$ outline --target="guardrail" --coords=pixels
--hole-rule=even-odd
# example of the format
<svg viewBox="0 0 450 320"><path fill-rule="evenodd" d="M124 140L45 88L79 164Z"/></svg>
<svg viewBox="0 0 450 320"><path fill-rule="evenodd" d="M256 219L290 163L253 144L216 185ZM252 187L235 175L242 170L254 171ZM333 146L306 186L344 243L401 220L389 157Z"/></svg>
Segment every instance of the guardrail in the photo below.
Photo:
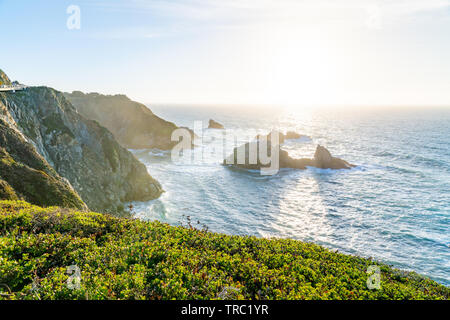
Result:
<svg viewBox="0 0 450 320"><path fill-rule="evenodd" d="M24 85L3 85L1 86L0 87L0 92L12 92L25 90L28 87Z"/></svg>

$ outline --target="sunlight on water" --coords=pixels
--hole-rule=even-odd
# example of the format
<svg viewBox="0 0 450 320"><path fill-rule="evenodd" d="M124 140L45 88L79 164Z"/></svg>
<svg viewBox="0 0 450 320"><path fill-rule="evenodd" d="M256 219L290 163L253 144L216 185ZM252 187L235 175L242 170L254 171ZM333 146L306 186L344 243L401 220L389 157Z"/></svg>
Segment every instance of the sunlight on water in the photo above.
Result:
<svg viewBox="0 0 450 320"><path fill-rule="evenodd" d="M279 203L280 211L276 218L276 222L271 225L278 235L282 234L289 237L312 241L315 239L323 241L329 238L332 231L327 222L327 209L322 200L318 184L314 177L300 177L295 184L285 191Z"/></svg>

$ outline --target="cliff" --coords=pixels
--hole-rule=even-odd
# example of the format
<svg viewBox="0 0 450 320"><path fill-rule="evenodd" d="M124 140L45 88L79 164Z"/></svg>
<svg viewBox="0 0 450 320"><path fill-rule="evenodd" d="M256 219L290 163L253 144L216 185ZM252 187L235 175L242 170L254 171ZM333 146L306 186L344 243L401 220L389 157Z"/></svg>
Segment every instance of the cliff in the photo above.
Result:
<svg viewBox="0 0 450 320"><path fill-rule="evenodd" d="M42 206L50 206L54 205L71 208L75 208L84 210L88 209L67 180L58 175L44 159L36 152L34 148L22 135L13 124L6 122L0 113L0 199L13 200L17 200L22 199L34 204Z"/></svg>
<svg viewBox="0 0 450 320"><path fill-rule="evenodd" d="M0 85L11 85L11 82L8 76L0 69Z"/></svg>
<svg viewBox="0 0 450 320"><path fill-rule="evenodd" d="M79 91L75 91L72 93L64 93L65 97L75 106L79 113L88 119L96 120L103 126L110 130L121 145L127 148L137 149L152 148L157 148L163 150L169 150L178 142L171 142L171 136L173 131L178 128L174 123L165 120L158 117L148 108L142 104L131 100L124 95L104 95L96 93L85 94Z"/></svg>
<svg viewBox="0 0 450 320"><path fill-rule="evenodd" d="M56 171L59 175L66 178L81 197L90 209L105 212L116 213L122 211L124 202L133 201L145 201L159 197L162 191L160 184L148 174L145 166L141 163L127 150L119 145L110 132L95 121L89 120L80 115L71 103L66 99L62 93L48 87L31 87L24 91L12 93L0 93L0 108L5 119L14 120L18 128L32 143L38 152Z"/></svg>

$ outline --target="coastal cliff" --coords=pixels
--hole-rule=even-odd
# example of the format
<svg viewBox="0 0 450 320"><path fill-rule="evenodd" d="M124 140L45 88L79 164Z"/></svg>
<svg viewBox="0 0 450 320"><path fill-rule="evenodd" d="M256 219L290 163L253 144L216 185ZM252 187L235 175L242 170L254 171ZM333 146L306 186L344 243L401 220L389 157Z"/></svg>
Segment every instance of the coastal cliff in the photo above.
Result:
<svg viewBox="0 0 450 320"><path fill-rule="evenodd" d="M16 123L18 130L32 143L36 150L55 170L59 175L67 179L90 209L104 212L115 213L123 211L124 202L135 201L145 201L157 198L163 192L160 184L148 174L145 166L141 163L127 150L118 144L111 133L95 121L88 120L78 113L74 106L66 99L62 93L47 87L30 87L24 91L0 94L0 109L3 118Z"/></svg>
<svg viewBox="0 0 450 320"><path fill-rule="evenodd" d="M17 200L22 199L34 204L42 206L59 206L69 208L75 208L84 210L88 209L68 181L57 174L45 160L36 152L34 148L13 125L5 121L0 116L0 199L9 200Z"/></svg>
<svg viewBox="0 0 450 320"><path fill-rule="evenodd" d="M59 175L36 150L19 129L15 120L11 115L3 102L0 102L0 199L9 200L25 200L31 203L42 206L47 206L54 205L69 208L74 208L83 210L87 210L88 208L67 180ZM11 81L4 72L0 69L0 80L3 85L10 85ZM0 93L0 100L5 102L7 95Z"/></svg>
<svg viewBox="0 0 450 320"><path fill-rule="evenodd" d="M97 93L91 93L85 94L79 91L75 91L71 93L64 93L65 97L73 104L80 114L89 119L95 120L112 132L119 143L124 147L133 149L156 148L163 150L170 150L177 142L171 141L172 132L178 128L174 123L165 120L157 116L148 108L143 104L130 100L126 95L104 95Z"/></svg>

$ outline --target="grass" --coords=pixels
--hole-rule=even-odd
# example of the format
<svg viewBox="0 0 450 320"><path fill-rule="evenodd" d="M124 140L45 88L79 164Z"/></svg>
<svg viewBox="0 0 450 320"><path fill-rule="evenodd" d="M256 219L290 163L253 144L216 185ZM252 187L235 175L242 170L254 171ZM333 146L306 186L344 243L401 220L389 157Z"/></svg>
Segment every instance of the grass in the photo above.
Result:
<svg viewBox="0 0 450 320"><path fill-rule="evenodd" d="M56 207L42 208L20 201L0 201L0 298L7 299L448 299L450 289L431 280L413 273L402 272L380 263L358 257L337 253L317 245L288 239L267 239L244 236L232 236L204 231L189 227L177 227L157 222L145 222L132 219L118 218L103 214L80 212ZM379 265L381 272L381 290L367 289L367 270L370 265ZM66 267L76 265L81 271L80 288L70 289L67 284L69 277Z"/></svg>

